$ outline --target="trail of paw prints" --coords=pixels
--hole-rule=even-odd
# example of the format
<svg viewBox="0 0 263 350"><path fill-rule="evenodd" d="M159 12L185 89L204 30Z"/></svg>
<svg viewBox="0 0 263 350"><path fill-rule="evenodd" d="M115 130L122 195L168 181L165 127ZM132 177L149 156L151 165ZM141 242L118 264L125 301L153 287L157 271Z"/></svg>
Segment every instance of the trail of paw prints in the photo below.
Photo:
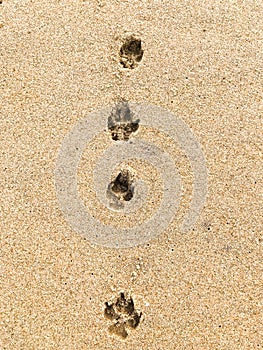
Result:
<svg viewBox="0 0 263 350"><path fill-rule="evenodd" d="M74 230L95 244L118 249L141 245L158 236L172 223L183 233L189 231L195 224L204 206L207 192L207 172L205 159L201 146L189 127L177 116L159 107L146 104L138 104L121 101L114 106L95 111L79 121L65 137L60 148L56 164L55 175L56 190L58 201L65 218Z"/></svg>
<svg viewBox="0 0 263 350"><path fill-rule="evenodd" d="M105 302L104 316L114 322L107 328L111 334L115 334L120 337L124 339L128 337L127 327L132 329L136 329L140 323L142 317L142 313L135 310L134 302L132 298L124 294L126 293L121 292L119 297L118 297L116 302L114 303Z"/></svg>

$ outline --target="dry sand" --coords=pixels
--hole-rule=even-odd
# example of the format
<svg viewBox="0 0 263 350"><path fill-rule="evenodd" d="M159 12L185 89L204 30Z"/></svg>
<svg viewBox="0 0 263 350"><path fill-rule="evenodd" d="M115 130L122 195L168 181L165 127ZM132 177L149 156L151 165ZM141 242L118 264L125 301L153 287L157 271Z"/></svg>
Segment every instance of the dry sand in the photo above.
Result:
<svg viewBox="0 0 263 350"><path fill-rule="evenodd" d="M1 196L1 279L0 302L1 317L0 348L8 350L85 349L199 349L263 349L263 301L262 170L263 3L259 1L80 1L31 1L3 0L0 6L0 54ZM209 174L209 190L205 206L193 230L182 234L175 221L158 237L141 246L127 249L112 249L94 245L72 230L59 207L54 184L54 173L58 151L65 136L77 122L91 112L113 104L120 99L160 106L180 117L197 137L204 153ZM122 291L131 295L138 314L142 312L141 322L136 329L127 328L128 335L125 339L108 331L114 321L104 317L105 302L115 302ZM123 39L133 34L142 40L144 56L135 69L122 68L118 55Z"/></svg>

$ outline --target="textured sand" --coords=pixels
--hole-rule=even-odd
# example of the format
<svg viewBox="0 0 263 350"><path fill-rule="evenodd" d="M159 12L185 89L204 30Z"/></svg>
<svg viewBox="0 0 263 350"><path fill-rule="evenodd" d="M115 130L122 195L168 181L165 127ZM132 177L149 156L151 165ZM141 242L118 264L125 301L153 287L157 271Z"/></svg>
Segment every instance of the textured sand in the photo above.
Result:
<svg viewBox="0 0 263 350"><path fill-rule="evenodd" d="M0 6L0 58L1 192L1 225L0 348L8 350L51 349L202 349L263 349L262 182L262 120L263 4L259 1L79 1L25 1L3 0ZM160 106L180 116L188 125L199 140L206 158L209 175L209 192L204 210L193 230L185 234L180 233L175 222L156 239L142 246L123 250L103 248L91 244L71 229L59 208L54 185L54 172L58 151L64 137L79 120L90 112L112 104L121 99ZM104 317L104 303L116 300L121 290L131 293L137 310L144 315L137 329L129 329L125 340L107 331L112 322ZM118 53L123 39L132 34L142 39L144 57L135 69L123 69L119 63Z"/></svg>

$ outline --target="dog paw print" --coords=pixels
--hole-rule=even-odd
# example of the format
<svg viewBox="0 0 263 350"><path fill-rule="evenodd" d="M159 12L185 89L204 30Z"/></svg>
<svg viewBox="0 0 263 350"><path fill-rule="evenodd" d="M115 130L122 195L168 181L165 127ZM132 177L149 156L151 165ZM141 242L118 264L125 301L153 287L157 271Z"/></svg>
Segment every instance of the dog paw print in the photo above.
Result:
<svg viewBox="0 0 263 350"><path fill-rule="evenodd" d="M130 297L125 296L124 292L121 292L115 303L111 303L107 302L105 304L104 316L114 322L108 327L109 332L118 335L124 339L128 336L127 327L132 329L136 329L141 321L142 313L138 313L135 309L133 299Z"/></svg>
<svg viewBox="0 0 263 350"><path fill-rule="evenodd" d="M117 141L128 141L131 135L137 131L139 127L140 119L134 120L132 111L130 109L129 105L127 101L119 101L116 105L112 110L110 115L108 119L108 128L111 133L112 140Z"/></svg>
<svg viewBox="0 0 263 350"><path fill-rule="evenodd" d="M120 49L119 55L120 59L120 63L124 68L133 69L137 67L143 56L143 52L141 42L141 40L133 36L129 36L131 37L127 37Z"/></svg>
<svg viewBox="0 0 263 350"><path fill-rule="evenodd" d="M110 202L110 207L114 209L120 209L124 207L124 203L125 201L129 201L133 198L134 190L133 177L130 171L123 169L118 175L115 180L111 182L108 186L106 194Z"/></svg>

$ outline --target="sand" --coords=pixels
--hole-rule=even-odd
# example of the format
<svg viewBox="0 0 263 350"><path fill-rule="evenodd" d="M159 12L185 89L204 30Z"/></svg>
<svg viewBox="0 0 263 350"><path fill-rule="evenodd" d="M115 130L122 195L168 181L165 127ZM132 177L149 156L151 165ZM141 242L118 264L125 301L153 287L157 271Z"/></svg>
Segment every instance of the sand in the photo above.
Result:
<svg viewBox="0 0 263 350"><path fill-rule="evenodd" d="M0 308L1 312L0 349L26 349L154 349L261 349L263 345L262 189L262 85L262 52L263 4L255 1L95 1L27 1L3 0L0 6L0 39L1 211L1 269ZM65 137L81 119L121 100L152 105L165 109L182 120L196 137L205 157L208 174L208 192L205 204L193 228L185 233L180 232L177 217L156 237L139 246L121 249L95 245L72 228L60 207L55 186L55 172L59 150ZM90 176L85 159L94 164L96 153L110 141L102 135L103 142L92 142L93 152L86 153L79 170L81 197L92 210L96 194L88 197L90 182L85 188L85 181ZM161 183L153 192L155 200L141 216L151 215L163 193L161 176L148 164L137 163L137 174L143 171L148 183ZM142 41L143 58L137 55L133 65L125 57L120 64L119 50L124 41L132 35ZM182 159L182 178L188 183L192 179L187 161ZM176 153L163 134L159 136L163 148L167 147L175 158ZM108 226L112 219L98 209L93 212ZM106 301L119 314L115 317L109 309L105 315ZM114 226L130 225L119 218ZM158 141L157 129L152 141ZM120 317L116 335L116 317ZM187 208L188 196L182 206Z"/></svg>

